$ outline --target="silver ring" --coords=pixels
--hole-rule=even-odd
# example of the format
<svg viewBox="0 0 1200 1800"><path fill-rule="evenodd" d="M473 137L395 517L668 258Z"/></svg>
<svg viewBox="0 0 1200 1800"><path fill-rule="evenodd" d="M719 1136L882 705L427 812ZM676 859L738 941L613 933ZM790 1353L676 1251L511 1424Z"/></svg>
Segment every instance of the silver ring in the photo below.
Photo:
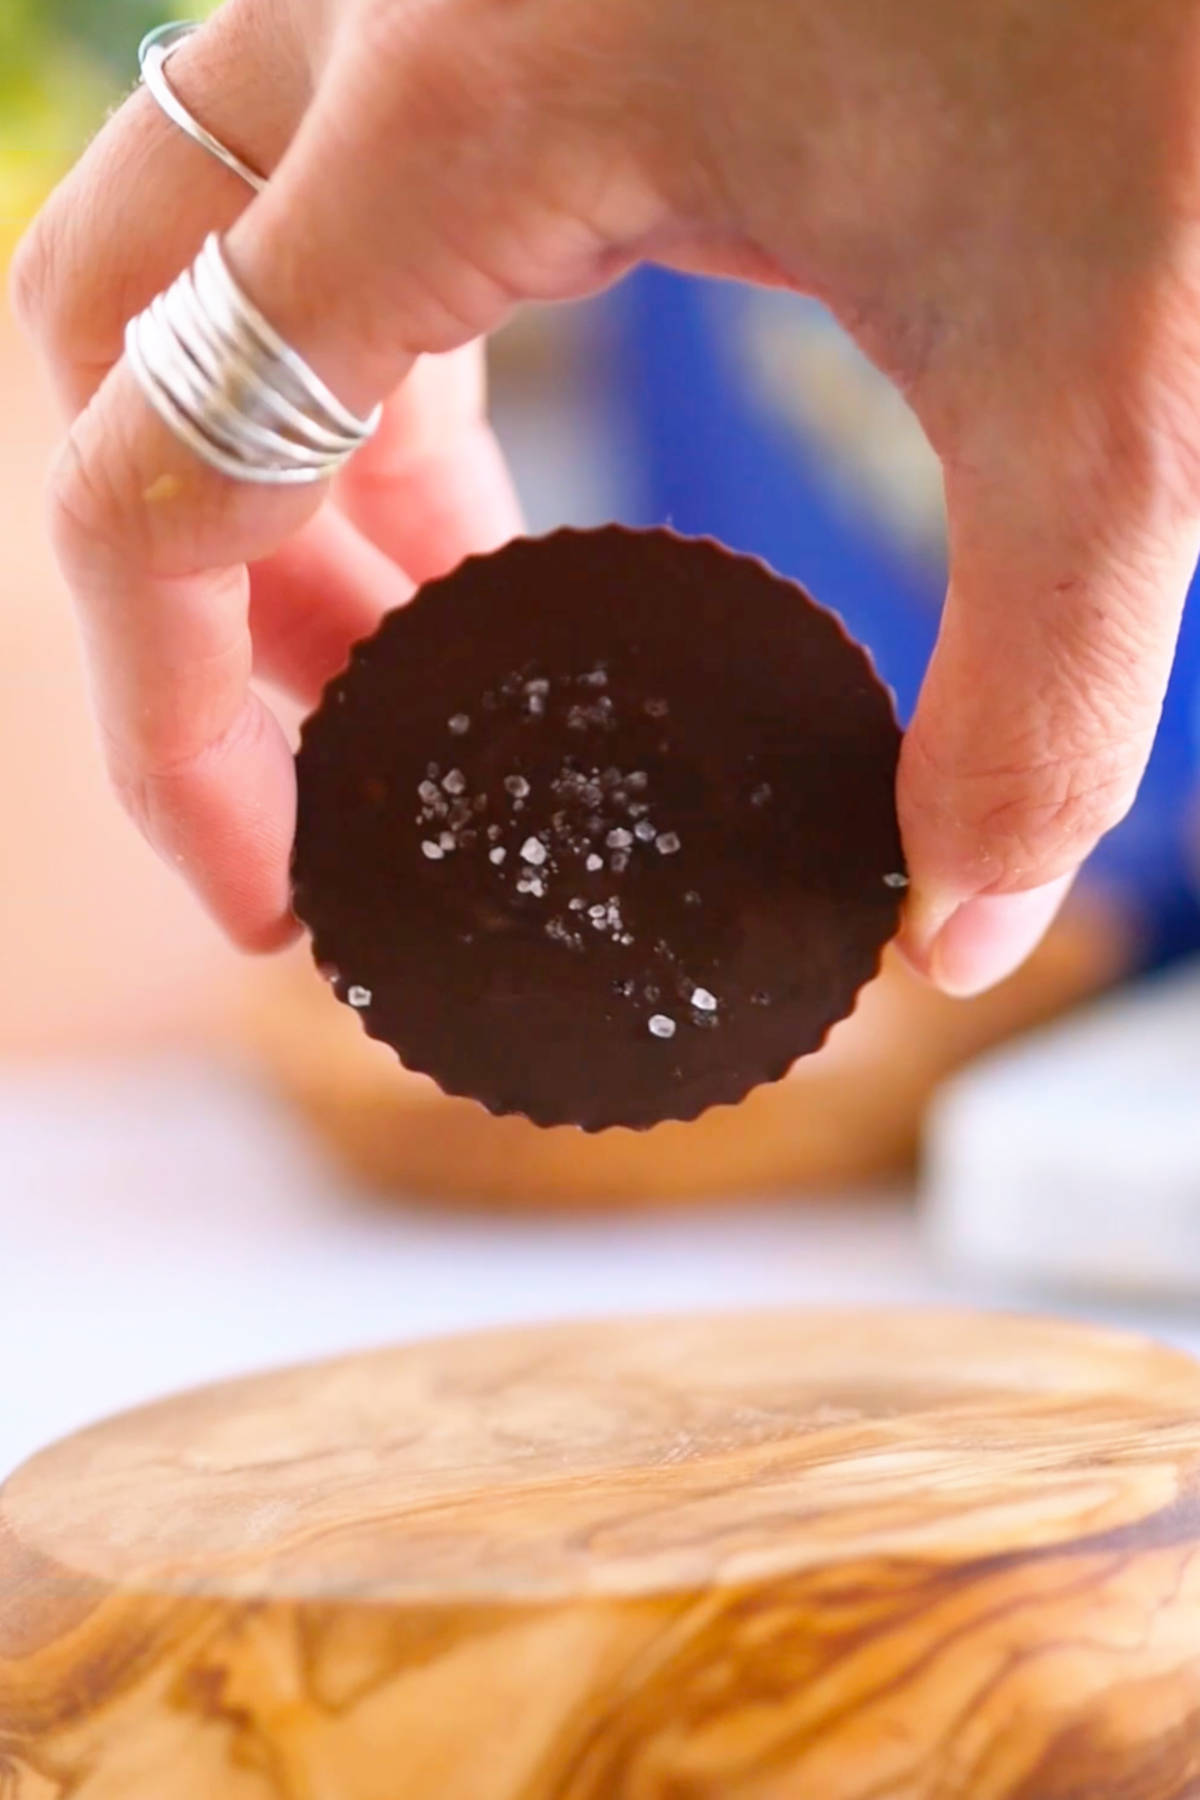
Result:
<svg viewBox="0 0 1200 1800"><path fill-rule="evenodd" d="M229 269L217 233L211 233L194 263L126 325L126 359L143 395L174 435L210 466L236 480L278 485L317 482L334 474L376 429L382 410L378 405L367 418L358 418L345 407L244 294Z"/></svg>
<svg viewBox="0 0 1200 1800"><path fill-rule="evenodd" d="M198 23L180 21L163 25L148 33L139 44L138 61L142 82L165 115L191 138L256 191L261 191L266 185L266 178L247 164L204 127L191 113L171 86L166 73L167 64L175 49L198 29Z"/></svg>

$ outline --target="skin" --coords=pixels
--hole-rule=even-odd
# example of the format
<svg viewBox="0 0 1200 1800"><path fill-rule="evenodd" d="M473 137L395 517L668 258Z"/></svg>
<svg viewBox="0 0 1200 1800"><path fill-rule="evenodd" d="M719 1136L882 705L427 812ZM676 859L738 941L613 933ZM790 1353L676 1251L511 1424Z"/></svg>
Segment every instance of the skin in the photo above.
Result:
<svg viewBox="0 0 1200 1800"><path fill-rule="evenodd" d="M973 992L1009 972L1043 932L1085 854L1130 806L1153 738L1200 529L1200 12L1187 0L512 0L229 0L172 62L172 80L207 126L272 178L258 198L163 119L143 92L118 111L33 226L13 265L13 298L72 422L51 482L51 532L80 613L108 762L125 806L242 946L269 949L291 935L286 868L295 814L286 739L250 678L261 674L311 700L353 642L420 580L520 529L513 493L486 421L480 343L520 302L593 292L642 259L817 294L907 396L944 463L952 572L939 643L903 753L898 799L913 883L903 942L912 961L950 992ZM327 492L240 486L198 465L150 413L120 357L123 322L177 273L214 226L246 291L354 409L390 394L382 432Z"/></svg>

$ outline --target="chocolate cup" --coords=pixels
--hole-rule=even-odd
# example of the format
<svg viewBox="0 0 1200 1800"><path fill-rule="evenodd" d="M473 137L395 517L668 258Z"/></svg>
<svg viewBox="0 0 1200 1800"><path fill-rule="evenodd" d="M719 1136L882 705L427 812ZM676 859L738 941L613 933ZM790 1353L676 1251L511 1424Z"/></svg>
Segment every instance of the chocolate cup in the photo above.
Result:
<svg viewBox="0 0 1200 1800"><path fill-rule="evenodd" d="M906 880L893 792L901 736L890 696L835 617L758 561L670 533L610 527L515 542L428 585L357 648L304 727L297 762L299 813L293 869L295 913L311 929L316 960L368 1030L447 1091L546 1126L573 1123L589 1131L689 1119L781 1077L847 1014L897 928Z"/></svg>

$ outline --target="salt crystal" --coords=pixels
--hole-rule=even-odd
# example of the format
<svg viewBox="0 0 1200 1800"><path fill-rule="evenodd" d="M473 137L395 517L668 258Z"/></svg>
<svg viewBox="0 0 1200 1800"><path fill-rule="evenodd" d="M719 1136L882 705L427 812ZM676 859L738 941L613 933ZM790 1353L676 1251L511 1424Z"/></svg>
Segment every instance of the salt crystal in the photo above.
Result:
<svg viewBox="0 0 1200 1800"><path fill-rule="evenodd" d="M588 909L588 916L594 923L599 925L605 922L607 914L607 909L605 905L601 903L592 904Z"/></svg>
<svg viewBox="0 0 1200 1800"><path fill-rule="evenodd" d="M597 854L593 853L588 855L585 866L588 871L594 873L600 871L604 865L602 857Z"/></svg>
<svg viewBox="0 0 1200 1800"><path fill-rule="evenodd" d="M656 1002L660 997L660 991L657 986L651 984L644 987L644 997L646 1001L652 1004Z"/></svg>
<svg viewBox="0 0 1200 1800"><path fill-rule="evenodd" d="M525 862L539 867L545 863L547 855L546 846L536 837L530 836L521 847L521 856Z"/></svg>
<svg viewBox="0 0 1200 1800"><path fill-rule="evenodd" d="M651 1016L648 1022L648 1029L654 1037L665 1040L673 1038L677 1029L675 1021L663 1014L656 1014Z"/></svg>
<svg viewBox="0 0 1200 1800"><path fill-rule="evenodd" d="M655 826L648 820L641 818L635 827L635 837L642 842L652 842L657 835Z"/></svg>
<svg viewBox="0 0 1200 1800"><path fill-rule="evenodd" d="M417 791L420 798L428 805L434 804L440 800L440 792L436 784L431 780L426 779L419 784Z"/></svg>
<svg viewBox="0 0 1200 1800"><path fill-rule="evenodd" d="M507 855L507 850L502 846L498 845L489 851L489 859L493 865L500 866L505 862Z"/></svg>
<svg viewBox="0 0 1200 1800"><path fill-rule="evenodd" d="M509 795L517 799L523 799L528 796L530 789L528 781L522 776L517 774L506 777L503 784L506 791Z"/></svg>
<svg viewBox="0 0 1200 1800"><path fill-rule="evenodd" d="M584 910L586 902L582 897L575 896L568 901L569 910L577 912Z"/></svg>
<svg viewBox="0 0 1200 1800"><path fill-rule="evenodd" d="M633 836L627 829L619 827L609 831L606 838L606 844L611 848L619 850L629 848L633 842Z"/></svg>
<svg viewBox="0 0 1200 1800"><path fill-rule="evenodd" d="M715 996L708 990L702 987L695 987L690 996L692 1006L705 1013L712 1013L717 1010L718 1002Z"/></svg>
<svg viewBox="0 0 1200 1800"><path fill-rule="evenodd" d="M549 693L550 683L547 678L533 678L526 682L524 688L525 694L530 697L543 697Z"/></svg>
<svg viewBox="0 0 1200 1800"><path fill-rule="evenodd" d="M656 848L661 855L671 855L677 853L681 847L681 841L676 833L670 832L659 835L656 841Z"/></svg>
<svg viewBox="0 0 1200 1800"><path fill-rule="evenodd" d="M598 688L606 687L608 682L608 673L602 666L598 666L591 671L578 677L580 685Z"/></svg>
<svg viewBox="0 0 1200 1800"><path fill-rule="evenodd" d="M769 783L764 782L754 789L750 797L751 803L754 807L761 808L768 804L773 796L773 790Z"/></svg>
<svg viewBox="0 0 1200 1800"><path fill-rule="evenodd" d="M751 1004L756 1006L765 1007L771 1005L771 997L769 993L764 990L757 990L751 996Z"/></svg>
<svg viewBox="0 0 1200 1800"><path fill-rule="evenodd" d="M471 723L469 715L459 712L448 719L448 727L451 733L457 736L462 736L469 732Z"/></svg>
<svg viewBox="0 0 1200 1800"><path fill-rule="evenodd" d="M909 885L909 877L904 872L895 872L884 875L884 885L891 889L896 890L906 889Z"/></svg>
<svg viewBox="0 0 1200 1800"><path fill-rule="evenodd" d="M426 858L432 861L443 860L444 852L440 844L426 839L421 845L421 849Z"/></svg>
<svg viewBox="0 0 1200 1800"><path fill-rule="evenodd" d="M467 784L465 776L460 769L453 768L442 778L442 786L447 793L457 796L465 791Z"/></svg>
<svg viewBox="0 0 1200 1800"><path fill-rule="evenodd" d="M487 829L487 835L490 842L496 842L500 837L502 833L502 828L497 824L490 824Z"/></svg>
<svg viewBox="0 0 1200 1800"><path fill-rule="evenodd" d="M632 946L635 940L632 934L624 931L619 938L619 943L623 946Z"/></svg>
<svg viewBox="0 0 1200 1800"><path fill-rule="evenodd" d="M631 791L644 791L648 784L648 776L645 771L637 770L632 772L625 778L626 784Z"/></svg>
<svg viewBox="0 0 1200 1800"><path fill-rule="evenodd" d="M665 699L653 698L645 701L643 710L649 717L657 719L665 718L669 712L669 704Z"/></svg>
<svg viewBox="0 0 1200 1800"><path fill-rule="evenodd" d="M443 853L453 852L457 846L457 840L453 832L447 830L440 833L438 842Z"/></svg>
<svg viewBox="0 0 1200 1800"><path fill-rule="evenodd" d="M351 985L347 991L346 997L350 1006L356 1008L363 1008L369 1006L372 1000L372 993L370 989L360 985Z"/></svg>
<svg viewBox="0 0 1200 1800"><path fill-rule="evenodd" d="M614 852L610 859L610 867L613 873L622 874L628 869L630 859L628 852L623 850Z"/></svg>

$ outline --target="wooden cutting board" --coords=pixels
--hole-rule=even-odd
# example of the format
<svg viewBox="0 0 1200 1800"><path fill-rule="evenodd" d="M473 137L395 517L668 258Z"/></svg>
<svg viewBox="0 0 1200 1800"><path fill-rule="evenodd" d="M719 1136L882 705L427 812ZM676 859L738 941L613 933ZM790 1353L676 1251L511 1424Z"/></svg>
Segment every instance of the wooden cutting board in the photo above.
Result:
<svg viewBox="0 0 1200 1800"><path fill-rule="evenodd" d="M0 1792L6 1800L904 1800L1186 1800L1200 1793L1200 1375L1183 1356L1128 1338L1035 1319L916 1313L819 1313L573 1326L477 1336L368 1355L197 1392L103 1424L37 1457L0 1492Z"/></svg>

